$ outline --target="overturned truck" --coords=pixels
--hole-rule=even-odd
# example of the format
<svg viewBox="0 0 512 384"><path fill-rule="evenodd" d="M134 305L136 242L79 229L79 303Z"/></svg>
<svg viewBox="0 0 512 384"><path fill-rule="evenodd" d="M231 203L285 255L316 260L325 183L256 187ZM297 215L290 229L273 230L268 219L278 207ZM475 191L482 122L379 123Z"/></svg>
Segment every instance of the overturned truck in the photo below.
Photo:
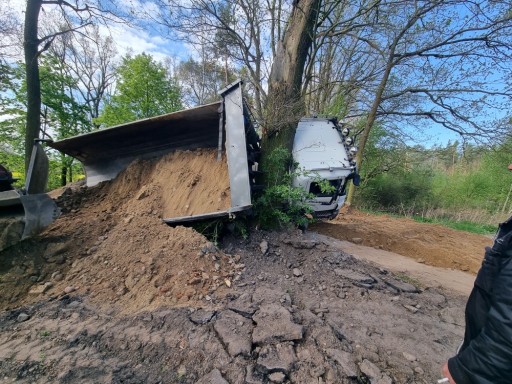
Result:
<svg viewBox="0 0 512 384"><path fill-rule="evenodd" d="M94 186L101 182L114 179L136 159L143 160L163 157L181 151L193 151L204 150L216 154L207 165L206 172L214 167L214 161L228 169L224 175L228 180L217 180L209 178L212 190L226 184L229 191L229 203L221 206L205 202L199 211L176 210L169 213L162 212L163 220L170 225L184 225L198 221L246 214L250 212L255 192L263 188L258 183L260 151L259 138L242 95L242 83L238 80L221 91L221 101L214 103L121 125L53 142L46 142L50 147L78 159L84 166L87 186ZM334 119L315 118L304 118L299 123L293 147L293 157L300 170L292 184L310 193L313 198L309 201L316 217L331 218L336 216L344 201L347 182L351 179L357 180L354 156L357 149L353 147L347 131ZM27 237L41 229L55 218L54 206L48 203L49 197L41 193L33 194L14 195L14 206L23 207L26 226L23 237ZM182 196L187 187L181 184L180 178L165 173L159 176L173 181L165 183L164 193L168 200L174 200L185 206L193 203L194 195ZM34 174L43 175L45 171L36 171L41 164L47 164L47 159L34 158ZM320 187L322 180L332 187L327 192ZM42 151L40 144L36 143L40 157ZM36 220L42 211L42 220ZM172 172L180 172L174 167ZM44 177L39 177L39 185ZM193 182L186 182L190 186Z"/></svg>
<svg viewBox="0 0 512 384"><path fill-rule="evenodd" d="M113 179L135 159L149 159L163 156L171 152L202 149L211 149L217 151L216 162L227 162L230 196L230 205L223 210L208 210L190 215L162 218L169 225L180 225L196 221L235 215L245 213L252 208L252 193L261 187L256 184L256 174L253 170L260 157L259 138L248 116L242 95L241 82L235 82L221 91L222 101L109 128L50 143L50 146L81 161L85 169L87 186L93 186L103 181ZM186 186L176 186L165 192L172 195L174 189Z"/></svg>

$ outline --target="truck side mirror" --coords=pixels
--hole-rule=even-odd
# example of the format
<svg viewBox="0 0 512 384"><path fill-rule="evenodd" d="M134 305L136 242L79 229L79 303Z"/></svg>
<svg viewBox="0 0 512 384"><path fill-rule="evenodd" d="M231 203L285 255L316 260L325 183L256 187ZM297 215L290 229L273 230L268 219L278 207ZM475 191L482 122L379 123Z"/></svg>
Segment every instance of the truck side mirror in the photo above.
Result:
<svg viewBox="0 0 512 384"><path fill-rule="evenodd" d="M359 186L360 184L360 175L357 173L355 173L353 177L353 183L355 186Z"/></svg>

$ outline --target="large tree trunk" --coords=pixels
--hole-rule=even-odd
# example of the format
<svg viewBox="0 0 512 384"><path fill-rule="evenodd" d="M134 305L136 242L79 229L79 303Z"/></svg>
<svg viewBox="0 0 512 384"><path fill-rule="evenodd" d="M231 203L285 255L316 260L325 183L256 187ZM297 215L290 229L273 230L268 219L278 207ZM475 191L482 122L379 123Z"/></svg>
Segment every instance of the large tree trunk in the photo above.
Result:
<svg viewBox="0 0 512 384"><path fill-rule="evenodd" d="M317 16L321 0L296 0L288 22L288 26L282 42L278 42L270 76L268 94L266 104L266 113L264 137L264 148L269 150L269 147L282 146L291 149L296 124L305 111L304 101L301 94L304 69L308 53L312 43Z"/></svg>
<svg viewBox="0 0 512 384"><path fill-rule="evenodd" d="M25 16L24 35L24 50L26 70L27 100L27 114L25 140L25 172L27 172L34 139L39 138L40 124L41 94L38 61L38 49L39 45L38 32L38 19L43 0L27 0L27 4Z"/></svg>

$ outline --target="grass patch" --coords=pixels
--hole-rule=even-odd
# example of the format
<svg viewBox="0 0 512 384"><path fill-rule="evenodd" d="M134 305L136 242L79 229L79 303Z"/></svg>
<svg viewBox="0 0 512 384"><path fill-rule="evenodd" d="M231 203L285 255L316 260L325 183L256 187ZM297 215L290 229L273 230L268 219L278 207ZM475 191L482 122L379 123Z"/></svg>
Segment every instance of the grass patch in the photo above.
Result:
<svg viewBox="0 0 512 384"><path fill-rule="evenodd" d="M404 273L394 273L393 276L397 279L402 281L402 282L410 284L414 286L419 289L423 287L422 286L420 282L416 279Z"/></svg>
<svg viewBox="0 0 512 384"><path fill-rule="evenodd" d="M462 231L483 235L494 235L498 229L498 225L474 222L475 221L451 219L444 217L439 217L420 214L399 214L395 212L377 211L362 209L360 211L378 216L385 215L392 217L401 218L405 217L410 218L418 222L423 223L438 224L450 228ZM503 220L499 217L496 222L496 223Z"/></svg>
<svg viewBox="0 0 512 384"><path fill-rule="evenodd" d="M476 223L467 221L454 221L446 219L437 219L421 217L413 216L411 218L418 222L439 224L444 226L450 228L462 231L484 235L491 235L496 233L498 227L493 225Z"/></svg>

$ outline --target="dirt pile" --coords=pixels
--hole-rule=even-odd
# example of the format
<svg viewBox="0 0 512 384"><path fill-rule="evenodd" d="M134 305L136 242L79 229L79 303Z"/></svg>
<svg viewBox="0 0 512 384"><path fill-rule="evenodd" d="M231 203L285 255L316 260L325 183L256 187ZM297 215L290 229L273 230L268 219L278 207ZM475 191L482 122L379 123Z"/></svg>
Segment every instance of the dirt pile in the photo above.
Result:
<svg viewBox="0 0 512 384"><path fill-rule="evenodd" d="M17 281L16 288L0 300L3 307L40 299L40 294L51 296L67 290L75 290L79 293L88 293L92 301L100 303L117 304L128 312L161 305L200 300L237 278L237 271L241 268L236 257L227 257L203 236L191 229L182 227L171 228L162 222L162 217L186 215L227 208L229 204L229 182L225 163L216 162L215 151L200 150L173 153L156 160L136 160L114 180L90 189L79 185L75 191L68 188L58 200L64 214L43 233L36 238L4 252L2 258L4 269L11 268L2 278L2 284ZM24 293L31 284L31 293L26 297Z"/></svg>

